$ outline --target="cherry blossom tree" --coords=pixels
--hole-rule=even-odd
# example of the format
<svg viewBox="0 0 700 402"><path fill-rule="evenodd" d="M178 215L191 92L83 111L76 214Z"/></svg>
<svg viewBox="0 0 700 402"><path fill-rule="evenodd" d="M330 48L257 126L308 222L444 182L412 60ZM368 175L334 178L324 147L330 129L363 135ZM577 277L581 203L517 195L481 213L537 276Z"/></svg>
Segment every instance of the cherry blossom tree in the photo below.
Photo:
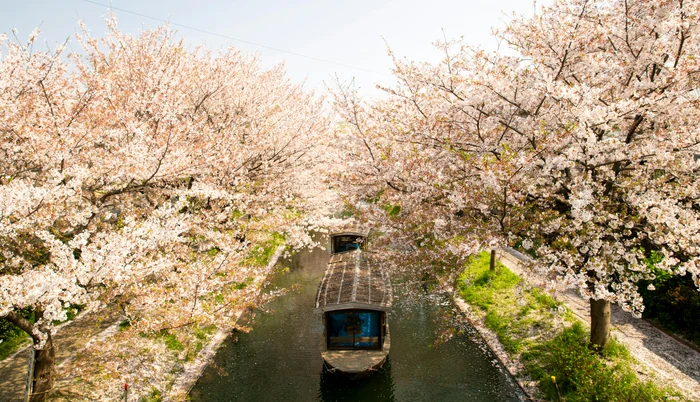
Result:
<svg viewBox="0 0 700 402"><path fill-rule="evenodd" d="M117 304L132 329L125 332L137 344L141 333L156 333L190 326L231 325L235 310L258 303L257 292L245 287L266 268L257 257L272 231L285 235L289 244L299 247L312 243L307 230L313 229L329 197L319 175L328 123L319 98L288 82L282 65L263 72L256 56L246 55L233 48L217 54L200 47L188 50L167 27L142 32L137 38L120 32L114 17L107 19L108 34L102 39L92 37L85 26L76 38L84 52L66 55L64 44L49 52L31 50L39 31L34 31L25 45L1 38L0 79L0 236L4 245L0 259L0 318L12 322L32 337L36 354L33 401L45 400L55 382L53 338L54 322L65 320L68 307L81 304L96 309ZM33 324L18 312L28 308L35 312ZM128 374L148 378L155 373L135 372Z"/></svg>
<svg viewBox="0 0 700 402"><path fill-rule="evenodd" d="M675 274L691 275L700 288L698 218L700 207L697 156L700 152L700 133L697 128L699 100L695 92L698 87L698 1L631 2L566 1L556 3L532 19L513 22L502 36L530 62L517 71L510 88L502 86L494 91L523 116L512 132L519 136L523 133L532 143L531 162L522 191L527 197L527 219L535 224L525 231L525 247L534 249L549 271L554 272L566 283L576 286L591 302L591 343L604 347L609 337L610 301L639 315L644 308L635 283L653 276L645 261L653 251L665 256L659 268ZM517 91L530 92L530 96L518 99Z"/></svg>
<svg viewBox="0 0 700 402"><path fill-rule="evenodd" d="M457 42L441 43L446 58L436 66L396 61L397 88L388 89L391 98L366 106L341 93L338 104L353 127L355 149L347 157L358 167L356 175L348 175L352 191L367 189L401 206L401 230L406 230L412 217L432 231L433 237L487 243L493 240L520 244L534 253L543 275L558 283L577 288L591 305L591 344L603 346L608 342L611 301L638 315L644 309L636 282L654 277L645 260L654 252L664 256L657 268L678 275L691 275L700 288L698 217L698 155L700 151L698 79L698 1L617 1L561 0L528 18L515 17L497 36L518 53L515 57L486 52ZM447 242L438 249L449 252L455 247ZM457 219L470 219L451 232Z"/></svg>
<svg viewBox="0 0 700 402"><path fill-rule="evenodd" d="M384 262L422 282L434 280L452 283L465 260L485 247L505 244L512 227L520 222L511 220L512 211L519 195L511 190L521 169L509 162L517 155L516 149L507 147L507 132L498 113L502 111L496 95L473 83L490 76L495 64L484 53L454 41L437 44L445 53L444 61L435 67L425 63L412 63L394 57L397 86L383 89L390 95L387 99L372 103L362 103L352 87L340 84L336 96L336 108L347 125L338 130L338 145L347 170L339 175L347 187L342 189L347 203L360 215L391 235L385 237L389 252Z"/></svg>

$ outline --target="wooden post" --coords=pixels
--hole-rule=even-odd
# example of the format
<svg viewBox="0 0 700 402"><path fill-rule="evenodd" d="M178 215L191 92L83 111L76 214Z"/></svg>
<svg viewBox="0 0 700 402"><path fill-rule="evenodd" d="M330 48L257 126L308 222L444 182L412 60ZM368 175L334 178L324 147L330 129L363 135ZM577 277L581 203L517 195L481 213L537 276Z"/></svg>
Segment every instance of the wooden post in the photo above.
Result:
<svg viewBox="0 0 700 402"><path fill-rule="evenodd" d="M495 271L496 263L496 249L492 249L491 251L490 262L490 269L491 271Z"/></svg>
<svg viewBox="0 0 700 402"><path fill-rule="evenodd" d="M30 355L29 359L27 377L25 389L25 402L28 402L32 396L33 390L34 367L36 351L32 344L30 348Z"/></svg>

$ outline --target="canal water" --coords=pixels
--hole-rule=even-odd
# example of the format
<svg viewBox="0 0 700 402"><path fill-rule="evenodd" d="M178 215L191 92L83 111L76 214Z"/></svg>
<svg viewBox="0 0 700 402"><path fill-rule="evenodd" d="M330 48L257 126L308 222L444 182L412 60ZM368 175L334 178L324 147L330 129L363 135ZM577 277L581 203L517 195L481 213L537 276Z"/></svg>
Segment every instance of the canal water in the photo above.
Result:
<svg viewBox="0 0 700 402"><path fill-rule="evenodd" d="M255 314L250 333L235 333L226 340L191 392L191 401L317 401L321 402L368 401L412 402L427 401L525 401L524 395L500 363L471 327L462 326L454 337L446 341L436 342L445 324L441 325L439 301L408 301L400 295L400 286L395 285L394 309L389 318L391 345L389 359L382 369L368 378L354 382L342 380L324 372L320 351L322 331L321 316L314 309L316 291L324 271L328 256L325 250L303 251L278 263L280 270L275 274L266 292L292 288L287 293L274 299Z"/></svg>

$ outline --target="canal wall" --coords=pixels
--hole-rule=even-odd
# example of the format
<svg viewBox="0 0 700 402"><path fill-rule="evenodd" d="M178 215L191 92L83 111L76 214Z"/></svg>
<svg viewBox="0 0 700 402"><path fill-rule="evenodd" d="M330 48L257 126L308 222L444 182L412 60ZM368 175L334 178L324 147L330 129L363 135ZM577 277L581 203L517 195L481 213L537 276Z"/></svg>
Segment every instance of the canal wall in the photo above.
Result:
<svg viewBox="0 0 700 402"><path fill-rule="evenodd" d="M240 309L235 312L235 319L232 325L220 329L212 338L209 342L190 363L185 365L183 373L178 376L168 396L163 399L167 401L183 401L187 400L187 396L208 365L213 359L223 342L231 333L235 325L241 317L245 309ZM262 285L272 271L278 260L286 248L286 245L281 245L277 249L264 270L254 278L254 285L260 286L259 292L262 292Z"/></svg>

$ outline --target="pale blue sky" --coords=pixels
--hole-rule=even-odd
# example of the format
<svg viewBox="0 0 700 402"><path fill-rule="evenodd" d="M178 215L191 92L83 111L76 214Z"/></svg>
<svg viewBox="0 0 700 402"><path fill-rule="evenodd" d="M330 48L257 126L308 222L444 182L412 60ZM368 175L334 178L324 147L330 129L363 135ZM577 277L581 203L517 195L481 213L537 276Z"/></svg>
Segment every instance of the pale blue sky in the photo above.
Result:
<svg viewBox="0 0 700 402"><path fill-rule="evenodd" d="M330 77L336 74L344 80L355 79L365 97L376 95L375 84L390 85L394 82L390 72L392 64L387 52L386 42L398 56L419 61L438 61L441 55L432 45L435 40L442 39L444 30L448 38L463 36L467 42L494 50L498 44L491 34L491 27L502 27L512 13L531 15L535 9L531 0L494 0L490 1L454 0L417 1L413 0L361 0L345 1L319 0L275 1L205 0L198 2L179 0L162 1L112 0L113 7L263 45L359 68L355 69L301 57L200 32L179 26L172 26L188 44L205 43L210 49L221 49L231 45L248 52L261 52L264 67L286 60L289 77L296 82L304 81L307 88L323 88L323 81L330 82ZM93 0L103 6L82 0L41 1L37 0L12 1L0 0L0 31L12 35L11 30L16 27L20 39L24 41L34 27L41 26L40 40L47 40L52 47L76 32L78 19L83 19L96 37L106 31L102 18L108 13L107 0ZM115 9L120 29L135 34L140 30L160 25L159 21ZM550 0L538 0L539 7Z"/></svg>

